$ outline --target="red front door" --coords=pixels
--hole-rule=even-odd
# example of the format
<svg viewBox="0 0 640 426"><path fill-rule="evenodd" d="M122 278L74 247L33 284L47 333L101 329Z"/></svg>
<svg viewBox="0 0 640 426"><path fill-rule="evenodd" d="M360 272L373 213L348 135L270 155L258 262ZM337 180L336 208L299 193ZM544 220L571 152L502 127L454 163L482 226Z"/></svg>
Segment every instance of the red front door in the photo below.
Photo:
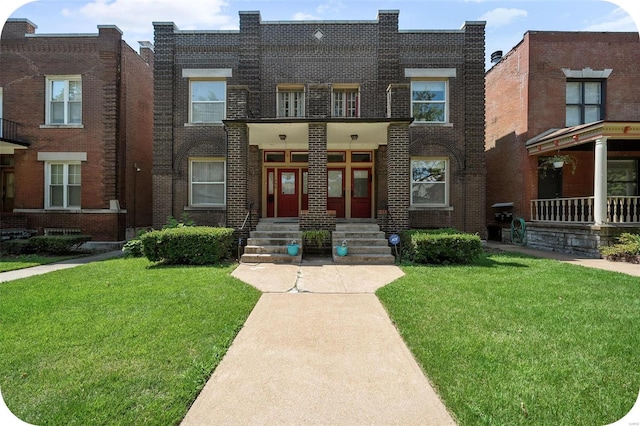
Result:
<svg viewBox="0 0 640 426"><path fill-rule="evenodd" d="M340 169L328 169L327 172L328 179L327 196L327 210L335 210L337 218L345 218L345 195L344 176L345 172L344 167Z"/></svg>
<svg viewBox="0 0 640 426"><path fill-rule="evenodd" d="M299 215L298 192L298 175L299 169L280 169L278 172L278 189L277 212L277 217L296 217Z"/></svg>
<svg viewBox="0 0 640 426"><path fill-rule="evenodd" d="M371 169L352 169L352 183L351 212L351 218L371 218Z"/></svg>

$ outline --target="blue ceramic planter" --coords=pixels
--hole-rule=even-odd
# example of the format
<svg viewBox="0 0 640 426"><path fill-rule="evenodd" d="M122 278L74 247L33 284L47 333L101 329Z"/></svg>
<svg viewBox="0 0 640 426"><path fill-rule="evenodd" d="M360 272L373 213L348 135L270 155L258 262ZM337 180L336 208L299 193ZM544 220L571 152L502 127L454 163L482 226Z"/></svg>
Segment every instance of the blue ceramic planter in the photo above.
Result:
<svg viewBox="0 0 640 426"><path fill-rule="evenodd" d="M346 246L337 246L336 249L338 256L346 256L348 251L348 247Z"/></svg>
<svg viewBox="0 0 640 426"><path fill-rule="evenodd" d="M298 255L299 247L297 244L290 244L288 245L287 246L287 250L288 254L292 256L296 256Z"/></svg>

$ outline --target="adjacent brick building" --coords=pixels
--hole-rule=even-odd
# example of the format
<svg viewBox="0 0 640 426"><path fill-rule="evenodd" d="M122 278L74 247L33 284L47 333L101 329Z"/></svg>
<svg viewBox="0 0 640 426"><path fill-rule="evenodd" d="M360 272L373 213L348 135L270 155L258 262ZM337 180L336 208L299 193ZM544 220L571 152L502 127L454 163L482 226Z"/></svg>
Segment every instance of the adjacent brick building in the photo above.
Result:
<svg viewBox="0 0 640 426"><path fill-rule="evenodd" d="M509 240L511 215L524 218L527 228L527 244L535 247L598 256L597 246L610 243L614 236L625 230L632 231L640 225L638 150L640 139L640 93L638 65L640 61L640 46L638 33L528 31L522 41L496 63L486 74L486 105L487 197L486 216L491 238ZM576 161L575 173L572 167L552 168L545 162L555 155L568 155Z"/></svg>
<svg viewBox="0 0 640 426"><path fill-rule="evenodd" d="M411 228L452 227L484 235L485 176L484 153L484 22L466 22L462 29L405 31L398 28L399 11L380 11L376 21L330 21L262 22L259 12L240 12L240 31L181 31L171 22L155 22L154 64L155 106L153 163L153 225L159 228L169 216L179 217L185 212L200 225L223 225L240 229L251 210L254 225L259 218L297 218L302 229L334 229L336 220L377 220L388 232Z"/></svg>
<svg viewBox="0 0 640 426"><path fill-rule="evenodd" d="M2 227L35 230L38 234L74 232L91 235L94 241L123 241L127 230L151 225L151 184L153 125L153 76L152 53L148 45L142 52L144 59L123 41L121 31L113 26L99 26L97 34L36 34L36 25L25 19L8 19L2 32L0 55L0 116L2 120L0 151L2 178Z"/></svg>

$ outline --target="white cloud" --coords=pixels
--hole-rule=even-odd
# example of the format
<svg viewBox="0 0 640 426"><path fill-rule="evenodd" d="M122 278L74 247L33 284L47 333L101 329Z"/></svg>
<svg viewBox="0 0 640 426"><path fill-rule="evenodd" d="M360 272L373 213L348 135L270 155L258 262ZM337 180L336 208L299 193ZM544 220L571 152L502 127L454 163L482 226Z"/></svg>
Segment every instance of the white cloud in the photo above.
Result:
<svg viewBox="0 0 640 426"><path fill-rule="evenodd" d="M223 8L228 5L225 0L190 0L188 6L183 3L172 0L95 0L77 9L64 9L63 14L70 17L84 17L102 23L116 24L124 33L142 33L147 31L141 28L141 22L150 25L155 21L173 21L181 29L209 28L214 29L228 29L237 28L237 16L228 16L223 13Z"/></svg>
<svg viewBox="0 0 640 426"><path fill-rule="evenodd" d="M483 20L487 22L487 27L501 27L506 26L519 19L528 17L528 11L521 9L517 9L497 8L490 11L481 16L480 20Z"/></svg>
<svg viewBox="0 0 640 426"><path fill-rule="evenodd" d="M625 10L621 8L617 8L612 12L603 17L597 22L592 23L586 26L583 30L586 31L601 31L605 32L610 31L622 31L637 32L638 30L637 24L631 16L629 16Z"/></svg>
<svg viewBox="0 0 640 426"><path fill-rule="evenodd" d="M316 11L319 15L328 11L334 12L338 12L345 8L345 6L342 1L343 0L329 0L325 3L320 5L316 8Z"/></svg>
<svg viewBox="0 0 640 426"><path fill-rule="evenodd" d="M306 21L313 20L320 20L322 19L318 17L304 12L298 12L293 15L293 20L302 20L300 21L308 20Z"/></svg>

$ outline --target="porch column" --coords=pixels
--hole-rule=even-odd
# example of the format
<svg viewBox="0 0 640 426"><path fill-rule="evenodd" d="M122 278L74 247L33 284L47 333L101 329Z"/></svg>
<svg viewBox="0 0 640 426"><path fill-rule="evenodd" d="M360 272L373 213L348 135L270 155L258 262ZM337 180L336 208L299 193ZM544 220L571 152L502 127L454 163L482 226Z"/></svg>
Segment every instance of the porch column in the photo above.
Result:
<svg viewBox="0 0 640 426"><path fill-rule="evenodd" d="M596 225L599 225L607 223L607 138L603 137L595 140L594 186L594 221Z"/></svg>

